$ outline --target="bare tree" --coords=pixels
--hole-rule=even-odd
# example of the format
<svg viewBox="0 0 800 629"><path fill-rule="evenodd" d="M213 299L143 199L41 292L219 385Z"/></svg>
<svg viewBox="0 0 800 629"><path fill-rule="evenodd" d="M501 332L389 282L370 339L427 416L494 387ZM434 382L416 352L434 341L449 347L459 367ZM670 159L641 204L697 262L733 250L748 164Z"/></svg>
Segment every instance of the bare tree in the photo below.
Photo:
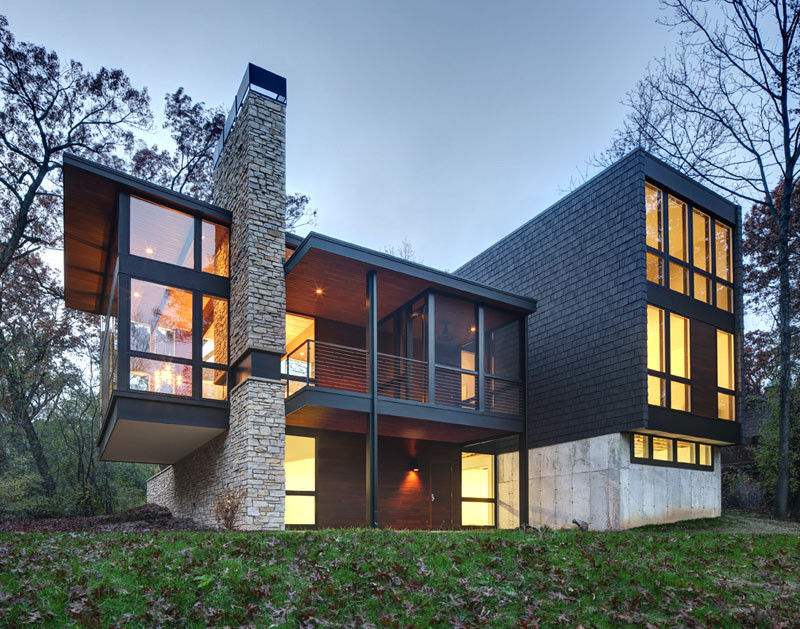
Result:
<svg viewBox="0 0 800 629"><path fill-rule="evenodd" d="M303 194L296 193L287 196L287 201L285 217L285 227L287 231L291 231L300 227L316 224L317 210L310 206L310 197Z"/></svg>
<svg viewBox="0 0 800 629"><path fill-rule="evenodd" d="M410 241L405 236L398 246L390 245L384 247L384 252L403 259L415 262L422 262L422 259L418 257L416 250Z"/></svg>
<svg viewBox="0 0 800 629"><path fill-rule="evenodd" d="M798 40L798 0L661 0L671 16L661 22L679 32L679 42L674 53L653 62L637 88L627 96L631 114L598 161L605 162L638 145L648 149L682 171L745 204L765 205L777 234L779 370L779 464L774 510L777 517L786 517L789 480L789 432L791 372L791 317L789 236L792 214L791 196L797 181L797 163L800 153Z"/></svg>

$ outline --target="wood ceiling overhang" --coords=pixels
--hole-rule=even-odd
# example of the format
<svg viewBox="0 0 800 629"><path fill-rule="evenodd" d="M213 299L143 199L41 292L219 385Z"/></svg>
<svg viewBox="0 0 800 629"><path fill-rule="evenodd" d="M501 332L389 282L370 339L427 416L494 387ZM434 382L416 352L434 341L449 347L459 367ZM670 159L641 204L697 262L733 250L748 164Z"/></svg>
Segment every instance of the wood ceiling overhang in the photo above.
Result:
<svg viewBox="0 0 800 629"><path fill-rule="evenodd" d="M536 300L500 290L422 265L311 232L285 263L287 311L319 318L335 320L364 327L367 319L366 300L366 275L371 270L378 270L377 308L379 320L429 288L524 315L535 312Z"/></svg>
<svg viewBox="0 0 800 629"><path fill-rule="evenodd" d="M67 307L103 315L106 311L113 278L113 268L110 268L116 248L117 214L117 199L120 192L127 192L219 223L230 224L231 214L226 210L131 176L119 171L73 155L65 155L63 159L65 296Z"/></svg>

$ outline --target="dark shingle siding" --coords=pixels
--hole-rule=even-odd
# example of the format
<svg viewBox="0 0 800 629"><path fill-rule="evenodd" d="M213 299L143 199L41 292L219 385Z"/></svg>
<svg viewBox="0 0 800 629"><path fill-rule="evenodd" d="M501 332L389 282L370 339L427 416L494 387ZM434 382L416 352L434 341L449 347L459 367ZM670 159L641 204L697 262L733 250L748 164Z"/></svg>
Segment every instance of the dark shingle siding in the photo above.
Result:
<svg viewBox="0 0 800 629"><path fill-rule="evenodd" d="M646 414L646 297L644 225L644 172L642 154L636 151L614 165L457 270L456 274L539 300L537 312L529 318L528 374L530 445L537 446L600 435L643 426Z"/></svg>

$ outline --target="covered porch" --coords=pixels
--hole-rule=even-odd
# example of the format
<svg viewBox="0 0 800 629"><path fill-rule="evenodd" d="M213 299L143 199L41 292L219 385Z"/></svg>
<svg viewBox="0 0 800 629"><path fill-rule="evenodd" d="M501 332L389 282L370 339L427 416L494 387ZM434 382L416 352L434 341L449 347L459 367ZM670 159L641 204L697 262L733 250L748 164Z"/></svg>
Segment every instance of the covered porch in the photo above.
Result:
<svg viewBox="0 0 800 629"><path fill-rule="evenodd" d="M533 300L504 292L404 260L312 233L300 243L287 239L286 284L286 352L281 365L285 385L287 437L287 525L346 526L387 526L403 528L452 528L499 525L500 506L497 499L498 449L514 453L514 480L526 476L527 459L524 385L526 318L536 308ZM315 478L306 473L301 489L292 489L293 442L313 444ZM519 513L527 513L526 483L516 483L514 500L504 500L519 525ZM352 498L328 504L322 493ZM469 490L470 479L480 479L481 489ZM467 468L481 457L480 472ZM310 444L302 460L309 464ZM297 511L292 503L308 506ZM305 514L295 522L294 512ZM326 486L338 477L336 487Z"/></svg>

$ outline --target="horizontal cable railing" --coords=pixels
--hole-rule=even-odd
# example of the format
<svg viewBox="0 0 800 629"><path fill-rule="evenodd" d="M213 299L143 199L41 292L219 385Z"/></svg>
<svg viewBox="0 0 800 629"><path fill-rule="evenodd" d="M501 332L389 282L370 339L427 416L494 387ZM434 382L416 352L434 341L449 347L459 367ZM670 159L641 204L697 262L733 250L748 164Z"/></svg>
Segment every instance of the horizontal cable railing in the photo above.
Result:
<svg viewBox="0 0 800 629"><path fill-rule="evenodd" d="M428 403L428 366L427 362L382 353L378 353L377 358L378 382L378 395L398 399L424 403Z"/></svg>
<svg viewBox="0 0 800 629"><path fill-rule="evenodd" d="M286 397L305 387L315 387L367 394L368 388L368 362L366 350L308 339L287 355L282 362L282 373L286 386Z"/></svg>
<svg viewBox="0 0 800 629"><path fill-rule="evenodd" d="M486 376L484 380L484 394L486 399L485 408L486 412L519 416L523 415L523 394L522 383Z"/></svg>
<svg viewBox="0 0 800 629"><path fill-rule="evenodd" d="M436 405L451 406L467 409L476 409L478 405L477 390L477 376L473 373L469 373L462 370L443 367L437 365L435 369L435 401Z"/></svg>

